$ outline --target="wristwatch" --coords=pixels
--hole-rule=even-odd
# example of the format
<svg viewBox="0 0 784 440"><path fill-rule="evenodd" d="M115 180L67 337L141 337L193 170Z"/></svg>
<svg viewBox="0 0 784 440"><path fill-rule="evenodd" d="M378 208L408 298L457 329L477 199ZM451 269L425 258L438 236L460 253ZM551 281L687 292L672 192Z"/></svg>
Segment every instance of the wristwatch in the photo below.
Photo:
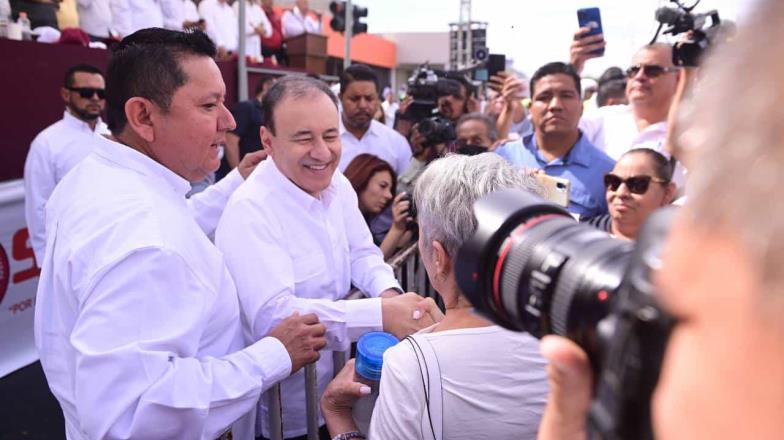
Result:
<svg viewBox="0 0 784 440"><path fill-rule="evenodd" d="M333 437L332 440L339 440L362 439L366 439L365 435L358 431L351 431L353 432L348 432L339 434Z"/></svg>

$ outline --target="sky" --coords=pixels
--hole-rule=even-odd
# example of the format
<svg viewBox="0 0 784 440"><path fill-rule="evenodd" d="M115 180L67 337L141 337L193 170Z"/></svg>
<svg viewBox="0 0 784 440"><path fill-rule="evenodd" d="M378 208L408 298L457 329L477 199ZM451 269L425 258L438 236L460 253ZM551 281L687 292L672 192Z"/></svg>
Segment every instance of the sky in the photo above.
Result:
<svg viewBox="0 0 784 440"><path fill-rule="evenodd" d="M488 22L488 47L492 53L503 53L514 61L514 68L530 75L540 66L551 61L567 61L572 37L577 28L576 9L588 7L600 7L606 45L605 57L587 62L583 75L598 76L607 67L615 65L626 68L636 49L649 42L655 33L657 24L654 18L655 9L662 6L674 6L667 0L472 0L472 20ZM366 20L370 33L415 32L448 32L448 22L458 22L460 9L460 0L355 0L354 3L369 8ZM722 18L741 22L744 14L755 0L702 0L694 12L716 9ZM693 0L686 0L689 5Z"/></svg>

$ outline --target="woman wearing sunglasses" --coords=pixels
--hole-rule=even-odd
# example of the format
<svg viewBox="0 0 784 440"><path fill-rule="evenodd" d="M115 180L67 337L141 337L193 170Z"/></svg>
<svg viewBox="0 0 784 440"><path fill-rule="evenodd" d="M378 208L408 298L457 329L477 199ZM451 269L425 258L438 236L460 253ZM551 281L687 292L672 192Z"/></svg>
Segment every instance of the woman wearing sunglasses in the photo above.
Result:
<svg viewBox="0 0 784 440"><path fill-rule="evenodd" d="M606 174L604 178L609 214L582 220L619 238L631 240L635 239L640 228L651 213L660 207L670 204L676 193L676 186L672 181L672 164L662 154L647 148L637 148L629 151L621 156L610 173Z"/></svg>

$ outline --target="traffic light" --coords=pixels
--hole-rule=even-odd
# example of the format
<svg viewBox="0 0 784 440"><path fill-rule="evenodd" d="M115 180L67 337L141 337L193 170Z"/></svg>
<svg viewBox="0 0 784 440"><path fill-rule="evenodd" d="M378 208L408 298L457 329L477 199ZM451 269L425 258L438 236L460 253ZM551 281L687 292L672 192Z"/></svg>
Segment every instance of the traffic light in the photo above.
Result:
<svg viewBox="0 0 784 440"><path fill-rule="evenodd" d="M353 8L353 21L352 32L354 36L361 33L367 33L368 27L366 23L360 21L361 18L367 17L368 9L354 5Z"/></svg>
<svg viewBox="0 0 784 440"><path fill-rule="evenodd" d="M345 6L346 6L345 2L332 1L329 6L329 8L333 16L330 22L330 26L333 31L338 32L345 32L346 11Z"/></svg>
<svg viewBox="0 0 784 440"><path fill-rule="evenodd" d="M330 22L331 29L336 32L345 32L346 26L346 1L332 1L329 6L329 8L333 16ZM352 27L352 34L354 35L367 32L368 28L366 23L360 21L361 18L367 17L368 9L353 4L352 11L353 24Z"/></svg>

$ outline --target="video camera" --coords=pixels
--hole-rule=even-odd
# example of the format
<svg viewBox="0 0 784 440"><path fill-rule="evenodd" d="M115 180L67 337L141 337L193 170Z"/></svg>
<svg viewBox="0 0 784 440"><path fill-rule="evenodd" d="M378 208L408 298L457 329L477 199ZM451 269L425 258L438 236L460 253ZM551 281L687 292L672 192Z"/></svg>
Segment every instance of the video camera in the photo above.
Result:
<svg viewBox="0 0 784 440"><path fill-rule="evenodd" d="M437 72L430 68L428 64L423 64L415 70L407 82L407 94L414 99L407 109L402 118L419 124L419 132L426 138L425 145L427 147L456 140L455 128L453 123L437 114L438 98L444 96L461 96L460 89L461 85L460 81L450 78L443 72Z"/></svg>
<svg viewBox="0 0 784 440"><path fill-rule="evenodd" d="M609 237L605 232L576 222L565 209L520 190L506 190L489 194L475 203L474 210L477 221L477 230L458 252L455 269L458 285L479 312L497 324L514 331L524 331L538 338L548 334L557 334L573 340L589 355L595 378L595 396L588 419L589 438L614 439L652 439L650 408L651 397L657 382L665 348L674 320L658 306L650 277L659 264L660 249L668 230L673 210L662 210L651 216L638 237L636 245Z"/></svg>
<svg viewBox="0 0 784 440"><path fill-rule="evenodd" d="M691 12L702 0L697 0L693 6L686 7L678 0L669 0L677 5L677 7L660 7L655 14L655 18L659 23L659 27L651 43L655 42L663 26L670 26L662 33L673 35L692 32L691 41L676 43L673 48L673 64L677 66L696 67L703 53L712 44L719 33L719 28L721 21L717 10L696 14Z"/></svg>

